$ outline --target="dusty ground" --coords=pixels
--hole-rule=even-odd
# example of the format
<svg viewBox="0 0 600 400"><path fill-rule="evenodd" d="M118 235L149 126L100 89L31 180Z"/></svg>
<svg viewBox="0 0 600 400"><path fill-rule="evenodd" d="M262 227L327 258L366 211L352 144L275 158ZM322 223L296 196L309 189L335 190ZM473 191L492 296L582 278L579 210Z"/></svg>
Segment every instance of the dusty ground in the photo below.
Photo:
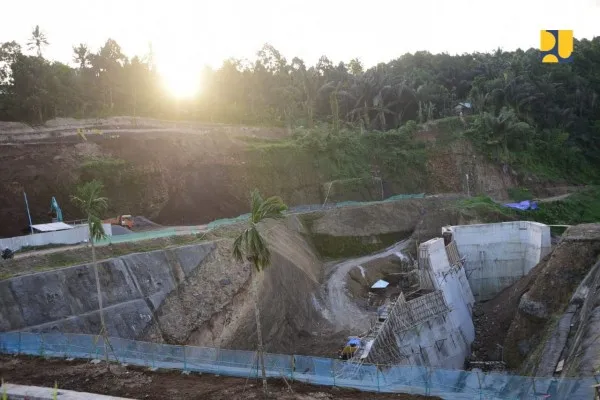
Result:
<svg viewBox="0 0 600 400"><path fill-rule="evenodd" d="M92 364L80 361L68 361L57 359L45 359L22 357L0 356L0 376L6 382L20 384L53 387L56 381L58 388L139 399L157 400L212 399L218 400L247 399L263 399L259 382L247 379L195 374L186 376L178 372L151 372L146 369L113 365L109 374L104 364ZM286 400L347 399L416 399L435 398L430 397L401 394L386 394L368 393L337 388L313 386L300 383L291 383L291 393L283 381L273 380L268 383L274 398Z"/></svg>
<svg viewBox="0 0 600 400"><path fill-rule="evenodd" d="M335 322L336 326L356 329L356 335L366 332L370 327L375 315L366 311L364 307L360 307L349 295L347 286L350 271L360 265L366 264L372 260L386 257L403 251L410 242L406 240L383 252L359 258L348 260L332 266L331 270L327 283L327 307L330 314L330 318Z"/></svg>

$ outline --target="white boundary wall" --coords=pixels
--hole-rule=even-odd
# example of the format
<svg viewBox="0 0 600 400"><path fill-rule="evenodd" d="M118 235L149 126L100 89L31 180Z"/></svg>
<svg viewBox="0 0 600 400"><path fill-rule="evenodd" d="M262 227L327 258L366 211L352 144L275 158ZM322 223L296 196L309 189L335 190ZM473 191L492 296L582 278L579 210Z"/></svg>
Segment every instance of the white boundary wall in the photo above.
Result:
<svg viewBox="0 0 600 400"><path fill-rule="evenodd" d="M40 233L3 239L0 239L0 249L9 248L14 251L20 250L22 248L28 246L41 246L51 244L76 244L88 241L89 237L88 229L88 225L77 225L72 229L50 232ZM108 236L112 235L112 224L103 224L105 232Z"/></svg>
<svg viewBox="0 0 600 400"><path fill-rule="evenodd" d="M544 257L550 252L551 246L550 228L546 225L540 223L525 221L518 221L492 224L486 224L454 226L443 229L451 231L461 257L465 258L465 271L473 293L477 301L484 301L490 299L525 275Z"/></svg>

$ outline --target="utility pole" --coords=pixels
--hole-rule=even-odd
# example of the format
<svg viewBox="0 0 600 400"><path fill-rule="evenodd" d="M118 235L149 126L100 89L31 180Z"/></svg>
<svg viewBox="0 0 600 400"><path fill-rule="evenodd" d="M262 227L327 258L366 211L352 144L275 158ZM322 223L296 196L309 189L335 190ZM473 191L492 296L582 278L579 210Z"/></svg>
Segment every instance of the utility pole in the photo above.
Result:
<svg viewBox="0 0 600 400"><path fill-rule="evenodd" d="M31 219L29 207L27 197L25 192L22 193L24 193L24 197L26 206L27 213L29 221L29 225L31 234L33 234L32 221Z"/></svg>

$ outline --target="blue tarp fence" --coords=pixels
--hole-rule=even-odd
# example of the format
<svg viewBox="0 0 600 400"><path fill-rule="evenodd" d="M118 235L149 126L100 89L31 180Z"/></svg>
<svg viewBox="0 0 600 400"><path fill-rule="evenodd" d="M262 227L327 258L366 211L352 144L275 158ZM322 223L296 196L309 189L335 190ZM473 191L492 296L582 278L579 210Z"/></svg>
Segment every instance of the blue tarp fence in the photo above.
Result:
<svg viewBox="0 0 600 400"><path fill-rule="evenodd" d="M486 373L473 371L449 370L411 365L358 365L335 359L295 355L265 354L266 373L270 378L284 377L289 380L321 385L344 387L374 392L405 393L439 396L445 399L593 399L596 378L564 379L527 377L498 373ZM258 377L260 373L256 352L248 351L173 345L145 342L116 338L109 338L110 347L98 335L52 333L10 332L0 334L0 352L7 354L84 359L104 359L107 354L110 361L146 367L216 374L239 377Z"/></svg>

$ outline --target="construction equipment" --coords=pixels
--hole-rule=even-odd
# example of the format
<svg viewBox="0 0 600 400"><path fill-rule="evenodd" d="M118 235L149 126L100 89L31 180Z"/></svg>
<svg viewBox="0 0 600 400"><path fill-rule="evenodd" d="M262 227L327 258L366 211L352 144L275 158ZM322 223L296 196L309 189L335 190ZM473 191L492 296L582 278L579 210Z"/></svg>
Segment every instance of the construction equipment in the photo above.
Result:
<svg viewBox="0 0 600 400"><path fill-rule="evenodd" d="M113 225L117 225L126 227L130 229L134 226L133 216L129 215L120 215L115 218L111 218L109 219L103 220L103 223L107 223Z"/></svg>
<svg viewBox="0 0 600 400"><path fill-rule="evenodd" d="M51 200L51 204L50 215L52 215L52 222L63 222L62 210L61 210L55 197L53 196Z"/></svg>
<svg viewBox="0 0 600 400"><path fill-rule="evenodd" d="M349 339L345 346L341 347L339 354L339 358L343 360L348 360L352 358L361 346L361 342L360 338L356 337L349 337Z"/></svg>

